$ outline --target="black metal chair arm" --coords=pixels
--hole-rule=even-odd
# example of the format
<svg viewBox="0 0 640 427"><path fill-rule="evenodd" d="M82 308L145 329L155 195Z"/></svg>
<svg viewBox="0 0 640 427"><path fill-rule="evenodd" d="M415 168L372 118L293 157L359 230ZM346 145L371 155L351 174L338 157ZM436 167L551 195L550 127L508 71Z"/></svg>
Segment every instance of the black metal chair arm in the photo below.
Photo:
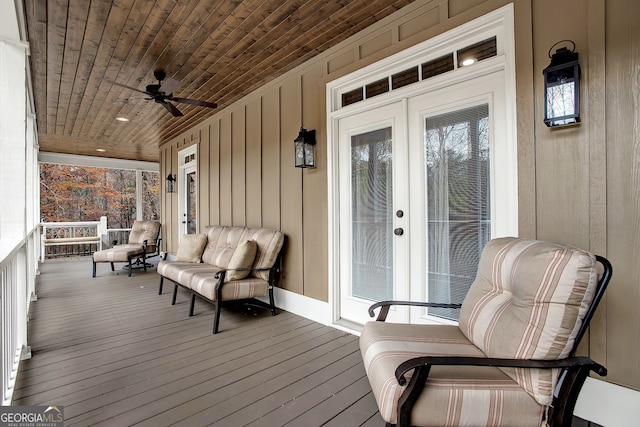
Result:
<svg viewBox="0 0 640 427"><path fill-rule="evenodd" d="M375 314L374 311L376 308L381 307L381 309L375 321L385 321L389 310L391 305L400 305L417 306L435 308L449 308L460 309L461 304L440 303L430 302L406 301L391 301L383 301L372 304L369 308L368 311L370 317L374 317Z"/></svg>
<svg viewBox="0 0 640 427"><path fill-rule="evenodd" d="M606 368L598 363L587 357L571 357L563 359L553 360L508 359L502 358L488 358L457 356L426 356L424 357L419 357L408 360L399 365L395 372L396 377L400 385L406 385L406 381L405 374L414 369L424 367L428 369L432 366L438 365L459 366L479 366L513 368L539 368L543 369L560 368L568 368L583 367L595 372L601 376L606 376L607 372Z"/></svg>

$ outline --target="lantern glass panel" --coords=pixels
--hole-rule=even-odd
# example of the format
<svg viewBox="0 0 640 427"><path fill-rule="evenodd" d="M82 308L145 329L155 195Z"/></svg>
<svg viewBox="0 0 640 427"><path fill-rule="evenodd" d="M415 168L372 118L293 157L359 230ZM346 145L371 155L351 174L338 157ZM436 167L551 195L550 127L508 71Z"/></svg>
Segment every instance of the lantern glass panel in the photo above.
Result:
<svg viewBox="0 0 640 427"><path fill-rule="evenodd" d="M310 144L305 144L305 167L314 167L315 165L314 150L314 146Z"/></svg>
<svg viewBox="0 0 640 427"><path fill-rule="evenodd" d="M548 119L552 120L555 125L576 123L575 117L569 117L565 119L561 119L564 117L576 115L575 96L575 83L574 79L569 81L561 82L547 86L547 92L546 96L547 100L547 113Z"/></svg>
<svg viewBox="0 0 640 427"><path fill-rule="evenodd" d="M300 141L296 141L295 144L295 167L304 167L305 161L305 152L304 143Z"/></svg>

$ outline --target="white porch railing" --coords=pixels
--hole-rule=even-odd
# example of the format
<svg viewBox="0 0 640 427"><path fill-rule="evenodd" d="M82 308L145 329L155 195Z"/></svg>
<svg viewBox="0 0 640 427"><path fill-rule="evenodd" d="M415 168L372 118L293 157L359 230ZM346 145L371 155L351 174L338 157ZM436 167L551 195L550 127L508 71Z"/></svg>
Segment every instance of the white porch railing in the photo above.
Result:
<svg viewBox="0 0 640 427"><path fill-rule="evenodd" d="M38 261L45 258L45 245L70 244L68 239L84 243L84 238L100 238L96 245L100 249L103 243L110 246L112 240L116 240L120 243L127 239L130 229L119 229L107 230L105 216L100 221L72 223L44 223L36 227L23 239L13 247L2 247L0 259L0 329L1 333L0 344L0 396L2 406L11 405L20 360L31 358L31 353L27 333L28 315L31 302L37 299L35 291L35 280L38 270ZM45 244L44 239L54 240Z"/></svg>
<svg viewBox="0 0 640 427"><path fill-rule="evenodd" d="M126 243L131 228L107 229L107 219L104 215L99 221L75 222L49 222L41 223L40 250L40 261L43 262L47 257L62 256L75 256L90 255L95 251L111 246L114 240L119 244Z"/></svg>
<svg viewBox="0 0 640 427"><path fill-rule="evenodd" d="M62 249L65 256L68 255L68 247L75 248L88 247L92 250L94 245L96 250L101 250L102 246L100 221L94 221L90 222L53 222L41 223L41 261L45 260L47 255L51 255L48 250ZM81 252L78 250L77 255L80 255L87 250ZM93 253L90 249L88 253Z"/></svg>
<svg viewBox="0 0 640 427"><path fill-rule="evenodd" d="M35 276L37 271L39 250L39 229L35 228L2 259L0 259L0 318L2 335L1 344L1 392L2 406L10 405L14 389L20 359L30 357L30 349L28 345L27 332L28 311L31 301L36 299L35 294Z"/></svg>

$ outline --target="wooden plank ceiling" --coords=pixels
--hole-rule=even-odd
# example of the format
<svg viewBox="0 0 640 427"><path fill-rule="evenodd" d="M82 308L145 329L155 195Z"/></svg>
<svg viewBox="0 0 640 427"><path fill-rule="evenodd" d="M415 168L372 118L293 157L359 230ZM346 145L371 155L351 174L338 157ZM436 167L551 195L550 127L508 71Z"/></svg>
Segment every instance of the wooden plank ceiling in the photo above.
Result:
<svg viewBox="0 0 640 427"><path fill-rule="evenodd" d="M158 83L154 76L154 70L165 70L167 77L166 84L172 79L181 82L173 92L173 96L218 103L218 110L227 106L253 90L413 1L411 0L114 0L25 0L40 151L151 161L158 161L158 146L214 114L215 109L173 102L185 116L175 117L144 94L121 86L125 85L145 92L146 85ZM115 121L116 117L128 117L129 123Z"/></svg>

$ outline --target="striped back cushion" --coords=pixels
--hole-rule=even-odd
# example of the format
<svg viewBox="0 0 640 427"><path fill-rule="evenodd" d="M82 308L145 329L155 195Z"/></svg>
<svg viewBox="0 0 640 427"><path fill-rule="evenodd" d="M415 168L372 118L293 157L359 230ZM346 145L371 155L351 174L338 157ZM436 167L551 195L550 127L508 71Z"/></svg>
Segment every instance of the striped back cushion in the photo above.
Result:
<svg viewBox="0 0 640 427"><path fill-rule="evenodd" d="M155 252L156 248L156 241L160 232L160 221L134 221L129 237L128 242L130 244L142 244L147 239L147 253Z"/></svg>
<svg viewBox="0 0 640 427"><path fill-rule="evenodd" d="M573 348L576 336L588 307L592 300L598 280L595 256L577 249L553 243L512 238L498 238L490 241L483 250L476 278L465 299L460 314L459 327L468 339L478 347L489 357L554 360L567 357ZM551 403L557 372L553 370L504 369L505 373L518 383L541 404L547 405Z"/></svg>
<svg viewBox="0 0 640 427"><path fill-rule="evenodd" d="M240 242L251 240L255 241L257 245L257 251L253 265L253 268L269 268L273 266L282 247L284 242L284 235L281 231L262 228L249 228L238 226L221 226L216 225L205 227L204 232L207 236L207 243L202 258L203 262L222 268L226 269L236 248ZM264 280L268 280L270 272L266 271L257 272L252 272L251 276L260 278Z"/></svg>

